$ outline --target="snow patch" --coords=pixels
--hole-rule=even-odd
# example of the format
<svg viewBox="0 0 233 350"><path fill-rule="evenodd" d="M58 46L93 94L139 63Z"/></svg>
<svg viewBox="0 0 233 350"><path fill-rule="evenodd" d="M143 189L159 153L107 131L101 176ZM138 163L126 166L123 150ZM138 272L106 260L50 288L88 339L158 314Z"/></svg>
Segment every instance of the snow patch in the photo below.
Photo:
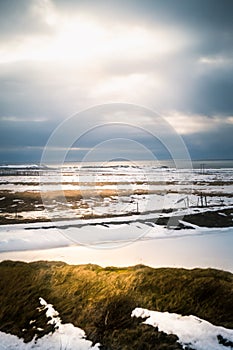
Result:
<svg viewBox="0 0 233 350"><path fill-rule="evenodd" d="M39 298L41 306L38 311L46 310L46 315L49 319L48 323L55 325L55 333L50 333L37 340L35 339L28 343L24 343L24 341L13 335L0 332L0 350L30 350L34 349L47 350L59 350L63 349L68 350L100 350L99 344L92 345L92 342L86 339L85 333L81 328L76 327L72 324L62 324L62 322L57 311L53 307L52 305L47 303L43 298ZM44 329L38 328L39 332Z"/></svg>
<svg viewBox="0 0 233 350"><path fill-rule="evenodd" d="M219 343L219 339L223 339L229 342L233 342L233 330L222 327L216 326L206 321L192 315L188 316L182 316L178 314L165 312L151 311L146 309L140 308L135 308L132 313L132 317L138 317L145 318L147 319L143 322L154 327L158 327L159 331L162 331L168 334L175 334L180 339L178 340L184 348L187 346L196 350L222 350L227 348L224 345Z"/></svg>

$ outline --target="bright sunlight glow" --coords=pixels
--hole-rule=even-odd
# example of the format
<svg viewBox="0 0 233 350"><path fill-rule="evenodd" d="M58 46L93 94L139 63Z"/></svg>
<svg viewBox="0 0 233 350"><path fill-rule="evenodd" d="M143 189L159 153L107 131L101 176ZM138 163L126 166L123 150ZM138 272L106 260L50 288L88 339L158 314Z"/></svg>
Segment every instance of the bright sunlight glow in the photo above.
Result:
<svg viewBox="0 0 233 350"><path fill-rule="evenodd" d="M128 26L124 25L100 23L91 18L86 18L80 15L79 17L69 16L64 18L56 13L51 12L46 14L44 20L48 26L52 28L52 32L48 35L38 36L33 38L29 36L21 42L19 41L14 45L8 46L6 42L4 49L0 54L0 63L20 61L24 60L31 61L73 62L76 64L85 64L92 61L94 63L124 56L128 60L137 58L140 59L154 55L159 56L173 52L179 49L184 43L185 38L181 39L181 35L161 28L148 28L131 25Z"/></svg>

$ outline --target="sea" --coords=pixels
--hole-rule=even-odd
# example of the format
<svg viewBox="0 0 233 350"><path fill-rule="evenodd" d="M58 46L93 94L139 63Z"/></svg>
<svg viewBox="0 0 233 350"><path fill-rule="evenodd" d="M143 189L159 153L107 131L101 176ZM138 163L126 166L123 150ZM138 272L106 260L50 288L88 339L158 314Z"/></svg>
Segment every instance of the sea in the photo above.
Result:
<svg viewBox="0 0 233 350"><path fill-rule="evenodd" d="M165 160L134 160L114 159L114 160L105 161L107 160L92 162L75 161L69 162L63 162L62 167L98 167L102 167L132 166L141 167L145 166L157 168L163 167L166 168L176 168L178 167L183 168L204 169L202 168L211 169L222 169L233 168L233 159L221 160L187 160L171 160L173 159ZM15 162L13 163L1 162L0 166L1 168L8 167L6 168L20 167L25 168L33 166L39 166L44 165L39 162L32 162L28 163L24 162ZM52 163L48 166L57 167L61 166L62 164Z"/></svg>

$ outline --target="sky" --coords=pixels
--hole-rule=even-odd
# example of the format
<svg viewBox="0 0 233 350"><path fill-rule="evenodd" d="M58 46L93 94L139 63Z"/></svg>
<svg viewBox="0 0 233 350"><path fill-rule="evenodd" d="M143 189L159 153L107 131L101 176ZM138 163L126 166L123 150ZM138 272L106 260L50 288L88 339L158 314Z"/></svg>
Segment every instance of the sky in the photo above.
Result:
<svg viewBox="0 0 233 350"><path fill-rule="evenodd" d="M81 160L97 146L99 154L113 149L108 158L116 158L118 154L115 150L121 148L120 156L124 156L127 140L131 141L131 150L126 157L145 158L151 153L158 159L166 158L170 150L161 151L160 123L168 123L169 137L182 138L192 159L232 159L233 139L233 0L130 0L0 0L0 163L29 162L40 162L43 151L50 139L59 130L59 139L52 149L58 151L68 145L63 139L70 140L69 130L76 130L76 141L69 144L69 160ZM102 110L93 106L106 105L107 118L100 114ZM140 147L135 147L136 142L145 148L146 152L140 152ZM85 110L90 110L88 123L86 117ZM97 122L102 125L105 121L105 127L96 128ZM131 127L123 127L124 122ZM61 125L66 132L61 133ZM168 148L165 140L164 149Z"/></svg>

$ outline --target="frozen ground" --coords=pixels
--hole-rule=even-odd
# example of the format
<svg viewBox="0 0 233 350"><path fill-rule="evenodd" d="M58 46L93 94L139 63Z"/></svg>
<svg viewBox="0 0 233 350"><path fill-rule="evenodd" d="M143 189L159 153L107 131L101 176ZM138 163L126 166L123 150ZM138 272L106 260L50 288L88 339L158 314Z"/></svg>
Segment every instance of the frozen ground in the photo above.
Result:
<svg viewBox="0 0 233 350"><path fill-rule="evenodd" d="M61 169L47 169L34 166L9 167L1 169L0 184L0 240L0 259L16 259L25 260L46 259L64 260L71 263L94 262L101 264L118 265L124 263L128 265L143 263L153 266L177 266L194 267L194 266L222 268L233 271L233 261L231 252L232 240L233 200L232 196L233 176L233 168L207 169L203 172L197 169L160 168L145 163L138 166L123 163L119 164L72 166L65 166ZM199 213L203 215L194 224L186 221L193 215ZM169 222L169 230L163 219L170 219L179 216L176 223ZM40 191L47 196L47 200L41 201ZM214 214L207 220L206 212ZM120 248L112 253L107 252L113 248ZM180 229L176 230L177 222ZM129 246L133 241L135 245Z"/></svg>
<svg viewBox="0 0 233 350"><path fill-rule="evenodd" d="M64 166L60 170L56 168L52 169L37 168L9 167L1 170L0 183L0 220L4 223L10 222L43 221L51 219L71 219L125 215L129 216L138 213L156 212L160 213L165 210L169 210L174 213L181 210L194 211L206 210L206 206L210 209L223 208L227 206L233 206L232 196L233 192L233 168L217 169L207 169L203 172L197 169L187 169L161 168L146 164L132 166L124 163L113 165L108 165Z"/></svg>
<svg viewBox="0 0 233 350"><path fill-rule="evenodd" d="M104 266L124 266L143 264L155 267L164 266L193 268L194 267L209 267L223 269L233 272L233 258L232 254L233 238L233 227L202 227L185 221L183 216L197 213L214 212L224 222L227 215L225 210L233 210L233 169L206 169L203 174L198 170L191 170L167 168L157 168L152 166L130 167L109 166L103 167L64 167L61 174L58 170L41 169L35 166L25 168L7 167L11 171L20 170L20 173L0 176L0 218L6 220L0 227L0 260L8 259L25 261L48 260L61 260L72 264L95 263ZM183 345L198 350L220 350L229 348L219 342L233 342L233 331L218 327L192 316L184 317L174 314L155 312L143 309L137 309L132 312L134 316L148 317L145 322L167 333L176 334ZM98 345L92 346L91 342L85 339L84 331L70 324L62 324L59 316L50 304L41 299L41 307L47 308L58 327L56 331L26 345L22 340L12 335L0 333L0 350L27 349L60 349L62 345L67 349L99 349ZM156 224L156 220L167 216L172 217L177 215L181 217L178 222L183 225L179 230ZM40 191L51 194L47 203L40 200ZM56 195L62 191L66 191L63 197Z"/></svg>

